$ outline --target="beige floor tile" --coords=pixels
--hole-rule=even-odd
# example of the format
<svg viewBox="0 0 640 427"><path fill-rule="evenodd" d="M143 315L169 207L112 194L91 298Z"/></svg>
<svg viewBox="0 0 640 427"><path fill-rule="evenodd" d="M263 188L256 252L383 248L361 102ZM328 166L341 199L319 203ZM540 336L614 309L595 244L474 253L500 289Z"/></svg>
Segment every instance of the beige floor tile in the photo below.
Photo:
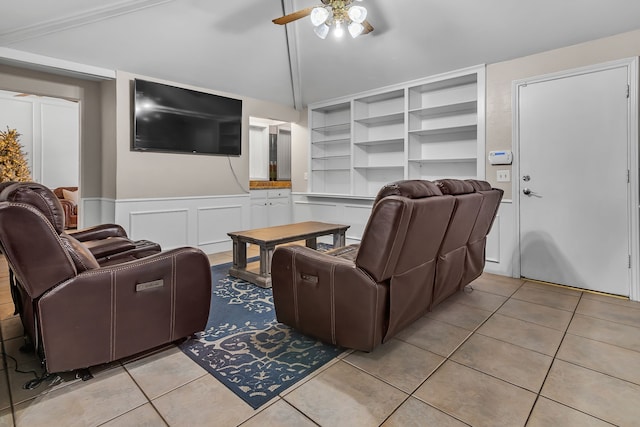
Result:
<svg viewBox="0 0 640 427"><path fill-rule="evenodd" d="M285 396L284 399L317 423L324 426L371 426L380 424L406 399L408 395L346 363L341 361L325 371L320 375Z"/></svg>
<svg viewBox="0 0 640 427"><path fill-rule="evenodd" d="M547 283L542 283L530 281L526 281L523 286L524 289L535 289L550 292L554 292L564 294L566 295L579 296L584 292L576 289L572 289L566 286L559 285Z"/></svg>
<svg viewBox="0 0 640 427"><path fill-rule="evenodd" d="M0 373L0 411L11 408L11 402L9 388L8 380L5 370Z"/></svg>
<svg viewBox="0 0 640 427"><path fill-rule="evenodd" d="M611 423L621 426L636 426L640 417L640 386L566 362L559 360L555 360L542 390L541 395L553 400Z"/></svg>
<svg viewBox="0 0 640 427"><path fill-rule="evenodd" d="M255 412L250 406L210 375L206 375L194 381L159 397L151 402L170 426L202 426L211 425L214 419L217 426L237 426L252 416Z"/></svg>
<svg viewBox="0 0 640 427"><path fill-rule="evenodd" d="M620 298L618 297L592 293L588 292L584 292L582 298L587 299L599 301L615 305L619 305L631 308L640 309L640 302L635 301L631 301L626 298Z"/></svg>
<svg viewBox="0 0 640 427"><path fill-rule="evenodd" d="M525 281L524 279L520 278L515 278L508 276L483 272L480 277L481 278L488 279L494 281L498 281L506 283L514 283L520 285Z"/></svg>
<svg viewBox="0 0 640 427"><path fill-rule="evenodd" d="M533 323L562 331L566 330L574 313L538 304L511 298L496 313Z"/></svg>
<svg viewBox="0 0 640 427"><path fill-rule="evenodd" d="M567 334L564 339L556 358L569 362L640 385L640 352L634 351L593 340L577 336L571 334Z"/></svg>
<svg viewBox="0 0 640 427"><path fill-rule="evenodd" d="M476 427L487 426L496 427L503 426L507 427L523 426L535 401L535 394L498 379L451 361L447 361L417 390L414 396L456 418Z"/></svg>
<svg viewBox="0 0 640 427"><path fill-rule="evenodd" d="M555 355L564 334L560 331L517 319L501 315L496 313L478 329L477 333L494 338L532 350L551 356Z"/></svg>
<svg viewBox="0 0 640 427"><path fill-rule="evenodd" d="M8 302L4 303L0 303L0 320L9 318L14 316L15 308L13 302Z"/></svg>
<svg viewBox="0 0 640 427"><path fill-rule="evenodd" d="M614 322L576 314L570 324L568 329L568 333L603 342L636 351L640 351L640 330L637 328Z"/></svg>
<svg viewBox="0 0 640 427"><path fill-rule="evenodd" d="M138 427L162 427L167 425L162 418L150 403L147 403L108 422L102 425L101 427L129 427L133 426Z"/></svg>
<svg viewBox="0 0 640 427"><path fill-rule="evenodd" d="M533 392L538 393L541 387L552 362L553 358L515 345L480 335L473 335L452 355L450 359L466 366L496 377L515 385L525 388Z"/></svg>
<svg viewBox="0 0 640 427"><path fill-rule="evenodd" d="M233 261L233 258L231 253L217 253L215 254L210 254L208 255L209 261L212 266L231 262Z"/></svg>
<svg viewBox="0 0 640 427"><path fill-rule="evenodd" d="M612 304L598 300L590 299L582 299L575 312L584 315L610 321L624 324L630 326L640 328L640 310L633 308Z"/></svg>
<svg viewBox="0 0 640 427"><path fill-rule="evenodd" d="M426 314L427 317L460 327L468 330L473 331L489 317L490 317L493 312L454 302L446 301L439 305L432 311Z"/></svg>
<svg viewBox="0 0 640 427"><path fill-rule="evenodd" d="M408 393L412 392L444 361L443 357L399 340L393 339L378 347L374 351L367 353L358 351L353 353L343 360L382 380Z"/></svg>
<svg viewBox="0 0 640 427"><path fill-rule="evenodd" d="M434 319L424 317L419 319L395 336L396 338L442 356L446 357L458 347L472 332Z"/></svg>
<svg viewBox="0 0 640 427"><path fill-rule="evenodd" d="M24 331L20 317L16 315L7 318L0 321L0 327L2 335L2 339L5 340L16 338L20 338L24 336Z"/></svg>
<svg viewBox="0 0 640 427"><path fill-rule="evenodd" d="M177 347L173 347L151 355L124 365L134 379L149 399L153 400L157 397L205 375L210 375L206 371L186 355Z"/></svg>
<svg viewBox="0 0 640 427"><path fill-rule="evenodd" d="M569 295L547 290L545 290L532 287L526 284L513 294L512 298L530 302L547 306L568 311L573 312L577 305L581 296Z"/></svg>
<svg viewBox="0 0 640 427"><path fill-rule="evenodd" d="M143 394L125 370L121 367L103 373L86 382L80 381L62 388L45 393L16 406L16 427L52 426L52 419L59 425L63 425L69 427L76 426L99 425L144 404L147 400Z"/></svg>
<svg viewBox="0 0 640 427"><path fill-rule="evenodd" d="M11 409L5 409L0 411L0 427L11 427L15 426L13 416Z"/></svg>
<svg viewBox="0 0 640 427"><path fill-rule="evenodd" d="M279 400L257 414L241 425L243 427L312 427L317 425L284 400Z"/></svg>
<svg viewBox="0 0 640 427"><path fill-rule="evenodd" d="M509 278L510 280L499 279L495 278L501 276L487 276L483 275L469 284L473 289L503 296L509 297L518 289L522 286L523 280L516 280Z"/></svg>
<svg viewBox="0 0 640 427"><path fill-rule="evenodd" d="M477 290L465 290L457 293L448 298L447 301L455 302L477 308L493 312L501 306L507 299L507 297Z"/></svg>
<svg viewBox="0 0 640 427"><path fill-rule="evenodd" d="M543 397L539 397L527 423L527 427L566 427L570 426L591 427L607 427L613 425L581 412Z"/></svg>
<svg viewBox="0 0 640 427"><path fill-rule="evenodd" d="M382 425L384 427L423 427L427 426L442 427L463 427L468 425L417 399L411 397L401 405Z"/></svg>

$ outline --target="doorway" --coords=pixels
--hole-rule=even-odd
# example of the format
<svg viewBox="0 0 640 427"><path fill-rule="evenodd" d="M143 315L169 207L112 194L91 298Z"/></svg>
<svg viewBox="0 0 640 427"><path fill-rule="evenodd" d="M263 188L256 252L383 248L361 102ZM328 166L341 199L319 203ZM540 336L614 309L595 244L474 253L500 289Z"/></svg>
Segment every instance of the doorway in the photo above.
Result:
<svg viewBox="0 0 640 427"><path fill-rule="evenodd" d="M515 108L514 145L518 155L517 170L514 185L519 245L519 272L521 277L625 296L637 297L637 279L637 209L632 209L637 203L637 122L636 87L636 59L612 63L514 83Z"/></svg>

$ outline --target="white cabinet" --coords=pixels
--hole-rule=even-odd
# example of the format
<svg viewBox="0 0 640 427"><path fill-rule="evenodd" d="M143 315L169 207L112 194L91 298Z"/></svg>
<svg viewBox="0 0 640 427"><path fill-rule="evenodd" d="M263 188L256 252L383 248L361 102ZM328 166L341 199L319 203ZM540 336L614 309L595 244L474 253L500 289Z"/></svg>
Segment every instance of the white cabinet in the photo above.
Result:
<svg viewBox="0 0 640 427"><path fill-rule="evenodd" d="M251 204L251 228L260 228L291 223L292 214L291 209L291 190L287 189L267 189L265 190L251 190L250 194Z"/></svg>
<svg viewBox="0 0 640 427"><path fill-rule="evenodd" d="M331 101L310 105L311 151L310 167L311 173L310 192L364 196L374 196L383 184L404 179L475 178L484 179L484 110L485 74L484 65L401 84Z"/></svg>

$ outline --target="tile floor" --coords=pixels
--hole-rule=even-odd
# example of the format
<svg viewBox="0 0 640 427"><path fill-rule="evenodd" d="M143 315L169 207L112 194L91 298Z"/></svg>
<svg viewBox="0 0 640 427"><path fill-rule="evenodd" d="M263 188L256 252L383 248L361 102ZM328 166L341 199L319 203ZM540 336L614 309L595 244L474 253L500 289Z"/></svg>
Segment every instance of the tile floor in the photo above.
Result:
<svg viewBox="0 0 640 427"><path fill-rule="evenodd" d="M15 371L17 359L20 371L40 370L35 357L19 353L22 332L19 319L13 315L5 262L0 262L0 329L5 363L0 378L0 426L315 426L546 426L639 426L640 420L640 304L599 295L486 274L473 283L473 291L457 294L372 353L348 352L257 411L252 409L172 345L148 355L96 368L92 380L84 382L67 373L30 391L20 387L34 375ZM213 264L231 261L229 252L211 257Z"/></svg>

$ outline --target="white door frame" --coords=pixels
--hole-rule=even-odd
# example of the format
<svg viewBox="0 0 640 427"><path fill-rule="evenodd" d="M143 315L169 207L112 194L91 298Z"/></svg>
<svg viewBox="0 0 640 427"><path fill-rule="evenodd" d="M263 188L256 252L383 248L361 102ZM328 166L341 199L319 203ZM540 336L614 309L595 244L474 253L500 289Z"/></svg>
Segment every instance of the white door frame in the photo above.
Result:
<svg viewBox="0 0 640 427"><path fill-rule="evenodd" d="M638 56L614 61L518 80L512 81L512 108L513 114L512 125L512 134L514 159L512 167L513 178L512 183L512 201L514 205L514 221L515 227L514 240L513 273L514 277L520 277L521 270L520 261L520 177L519 152L520 145L519 134L520 123L519 118L519 90L528 84L541 82L616 68L626 67L629 90L628 129L628 164L630 184L628 190L628 205L630 238L629 243L629 252L631 256L630 281L630 299L634 301L640 301L640 282L639 278L640 264L640 246L639 225L640 219L638 157Z"/></svg>

